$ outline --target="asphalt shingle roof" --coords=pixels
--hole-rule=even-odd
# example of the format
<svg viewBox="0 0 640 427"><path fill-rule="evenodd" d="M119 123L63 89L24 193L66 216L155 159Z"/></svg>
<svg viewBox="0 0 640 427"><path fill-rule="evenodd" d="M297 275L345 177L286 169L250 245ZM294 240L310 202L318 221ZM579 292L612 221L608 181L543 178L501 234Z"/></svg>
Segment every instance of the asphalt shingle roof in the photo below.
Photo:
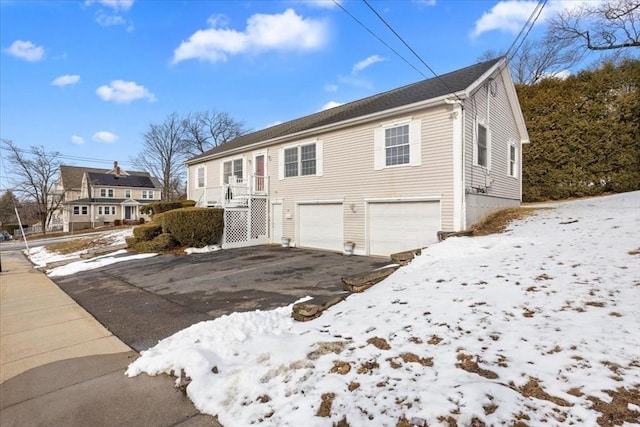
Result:
<svg viewBox="0 0 640 427"><path fill-rule="evenodd" d="M125 175L118 175L103 173L89 172L87 173L89 181L95 186L124 187L148 188L155 189L155 185L154 184L149 176Z"/></svg>
<svg viewBox="0 0 640 427"><path fill-rule="evenodd" d="M73 189L81 189L82 179L85 172L94 173L107 173L110 169L93 168L73 166L61 165L60 168L60 173L63 185L65 191ZM149 172L131 171L127 171L128 176L143 176L150 177ZM162 186L156 186L156 188L160 188ZM156 178L152 177L150 178L154 179Z"/></svg>
<svg viewBox="0 0 640 427"><path fill-rule="evenodd" d="M466 89L492 67L503 58L499 58L473 65L462 69L442 75L438 78L424 80L382 93L274 126L244 135L192 158L188 162L188 164L199 159L249 145L328 125L335 124L348 120L391 109L435 98Z"/></svg>

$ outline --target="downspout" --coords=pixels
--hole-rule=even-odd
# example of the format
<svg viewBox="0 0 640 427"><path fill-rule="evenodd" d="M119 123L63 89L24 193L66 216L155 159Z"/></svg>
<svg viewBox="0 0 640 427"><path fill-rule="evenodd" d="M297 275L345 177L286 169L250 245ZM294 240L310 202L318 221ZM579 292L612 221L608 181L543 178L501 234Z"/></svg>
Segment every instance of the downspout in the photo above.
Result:
<svg viewBox="0 0 640 427"><path fill-rule="evenodd" d="M453 181L452 185L453 189L453 220L452 218L453 231L462 231L465 227L465 202L464 187L465 189L464 174L465 151L464 148L464 110L462 100L445 100L445 103L452 105L451 117L452 121L452 141Z"/></svg>

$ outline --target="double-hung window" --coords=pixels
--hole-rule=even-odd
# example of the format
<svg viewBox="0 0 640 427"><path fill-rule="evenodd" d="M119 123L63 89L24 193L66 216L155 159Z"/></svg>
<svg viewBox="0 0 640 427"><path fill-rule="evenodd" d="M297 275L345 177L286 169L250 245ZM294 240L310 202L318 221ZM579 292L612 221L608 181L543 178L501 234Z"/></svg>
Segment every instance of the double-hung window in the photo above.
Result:
<svg viewBox="0 0 640 427"><path fill-rule="evenodd" d="M201 188L205 187L205 168L203 167L198 167L197 170L197 188Z"/></svg>
<svg viewBox="0 0 640 427"><path fill-rule="evenodd" d="M518 173L518 154L517 147L515 141L510 140L508 146L508 175L512 177L516 177L517 179Z"/></svg>
<svg viewBox="0 0 640 427"><path fill-rule="evenodd" d="M486 125L478 122L477 126L476 149L476 165L484 167L489 168L489 131Z"/></svg>
<svg viewBox="0 0 640 427"><path fill-rule="evenodd" d="M318 143L311 143L287 148L283 149L283 159L284 177L306 176L313 175L318 175Z"/></svg>
<svg viewBox="0 0 640 427"><path fill-rule="evenodd" d="M124 193L125 198L131 198L131 189L126 189L125 188Z"/></svg>
<svg viewBox="0 0 640 427"><path fill-rule="evenodd" d="M114 206L98 206L98 214L101 215L115 215L116 213L116 207Z"/></svg>
<svg viewBox="0 0 640 427"><path fill-rule="evenodd" d="M409 129L409 124L400 126L388 128L385 129L385 165L389 166L409 164L410 160Z"/></svg>
<svg viewBox="0 0 640 427"><path fill-rule="evenodd" d="M114 189L110 189L102 188L100 190L100 197L106 197L113 198L114 196Z"/></svg>
<svg viewBox="0 0 640 427"><path fill-rule="evenodd" d="M73 209L73 214L76 215L87 215L88 211L88 207L86 206L74 206Z"/></svg>
<svg viewBox="0 0 640 427"><path fill-rule="evenodd" d="M223 180L224 184L229 184L230 179L231 175L235 177L237 181L241 181L243 178L243 159L234 159L236 160L227 161L223 163Z"/></svg>
<svg viewBox="0 0 640 427"><path fill-rule="evenodd" d="M153 191L151 190L142 190L141 195L142 195L142 199L153 199Z"/></svg>

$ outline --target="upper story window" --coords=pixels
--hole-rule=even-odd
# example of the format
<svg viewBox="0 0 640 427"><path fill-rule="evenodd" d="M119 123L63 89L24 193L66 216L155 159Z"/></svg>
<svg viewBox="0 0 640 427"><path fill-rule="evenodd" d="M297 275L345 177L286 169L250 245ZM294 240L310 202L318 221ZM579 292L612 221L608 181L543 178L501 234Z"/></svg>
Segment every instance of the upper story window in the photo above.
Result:
<svg viewBox="0 0 640 427"><path fill-rule="evenodd" d="M154 194L153 190L142 190L142 199L152 199L154 198Z"/></svg>
<svg viewBox="0 0 640 427"><path fill-rule="evenodd" d="M223 183L228 184L232 175L240 182L243 178L243 158L227 161L223 163Z"/></svg>
<svg viewBox="0 0 640 427"><path fill-rule="evenodd" d="M478 123L477 128L475 150L475 164L489 169L490 165L489 159L490 157L490 132L487 126L483 123Z"/></svg>
<svg viewBox="0 0 640 427"><path fill-rule="evenodd" d="M132 190L130 189L125 189L124 192L124 197L127 198L131 198L132 192Z"/></svg>
<svg viewBox="0 0 640 427"><path fill-rule="evenodd" d="M114 189L110 189L102 188L100 190L100 197L106 197L113 198L114 196Z"/></svg>
<svg viewBox="0 0 640 427"><path fill-rule="evenodd" d="M410 158L409 129L409 124L385 129L385 166L391 166L396 165L409 164Z"/></svg>
<svg viewBox="0 0 640 427"><path fill-rule="evenodd" d="M510 140L508 144L508 175L512 177L518 177L518 154L517 147L515 141Z"/></svg>
<svg viewBox="0 0 640 427"><path fill-rule="evenodd" d="M301 176L322 175L321 168L322 142L317 142L302 144L285 148L281 150L281 161L280 172L281 178Z"/></svg>
<svg viewBox="0 0 640 427"><path fill-rule="evenodd" d="M197 168L197 188L201 188L205 187L205 168L206 167L202 166Z"/></svg>
<svg viewBox="0 0 640 427"><path fill-rule="evenodd" d="M374 130L374 169L379 170L387 168L403 166L420 166L422 159L422 134L421 120L417 119L405 118L382 124Z"/></svg>

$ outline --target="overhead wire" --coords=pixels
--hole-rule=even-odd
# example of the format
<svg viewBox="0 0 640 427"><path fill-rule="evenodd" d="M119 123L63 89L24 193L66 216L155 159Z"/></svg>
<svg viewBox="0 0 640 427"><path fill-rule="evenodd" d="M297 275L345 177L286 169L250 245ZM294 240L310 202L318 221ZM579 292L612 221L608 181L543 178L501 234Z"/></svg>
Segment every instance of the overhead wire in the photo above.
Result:
<svg viewBox="0 0 640 427"><path fill-rule="evenodd" d="M505 54L509 62L513 58L524 42L528 36L531 30L537 21L548 0L540 0L525 23L522 28ZM513 48L522 34L526 31L526 32L515 50L510 55L510 52Z"/></svg>
<svg viewBox="0 0 640 427"><path fill-rule="evenodd" d="M63 159L81 161L89 162L94 163L102 163L109 164L113 163L113 160L100 159L88 157L65 155L59 152L55 151L57 153L57 157ZM36 154L36 152L30 149L20 148L21 147L16 147L19 152L26 154ZM119 161L118 159L118 163L124 165L134 165L134 162L124 161Z"/></svg>
<svg viewBox="0 0 640 427"><path fill-rule="evenodd" d="M404 57L392 47L376 34L357 18L344 7L337 0L333 0L334 4L335 4L344 12L348 15L361 26L380 42L388 48L408 65L412 68L423 77L426 78L425 74L412 64Z"/></svg>

